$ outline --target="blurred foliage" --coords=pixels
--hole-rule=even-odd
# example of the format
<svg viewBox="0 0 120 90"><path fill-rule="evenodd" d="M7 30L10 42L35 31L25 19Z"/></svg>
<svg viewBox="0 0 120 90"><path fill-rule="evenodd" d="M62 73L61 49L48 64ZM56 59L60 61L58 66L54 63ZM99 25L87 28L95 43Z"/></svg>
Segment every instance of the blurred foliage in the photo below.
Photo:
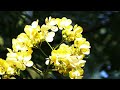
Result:
<svg viewBox="0 0 120 90"><path fill-rule="evenodd" d="M44 23L45 18L51 16L56 18L59 17L59 18L66 17L72 19L73 23L73 24L77 24L83 27L84 31L83 32L83 37L84 37L90 42L91 46L91 51L90 55L85 58L83 58L87 61L84 69L85 70L83 79L116 79L120 78L120 68L119 66L120 62L119 57L120 43L119 45L120 40L119 36L120 30L120 12L118 11L0 11L0 57L5 59L6 57L6 53L9 52L5 49L8 47L11 48L12 42L11 44L12 38L16 38L21 32L24 32L24 29L25 25L30 24L35 20L39 19L39 25L45 24ZM41 65L41 63L44 63L44 58L42 54L37 50L33 50L36 52L32 54L32 59L36 64L36 68L37 66L40 70L42 66L43 67L46 68L46 66L45 65ZM27 70L23 72L21 72L21 76L25 78L30 78L37 79L41 78L41 76L37 71L32 68L27 68ZM59 73L55 72L53 73L49 72L49 74L46 74L48 78L52 77L56 79L57 78L67 78L62 76ZM46 47L48 46L43 45L43 48L46 53L50 54L50 50ZM54 42L55 43L59 43L60 38L57 36Z"/></svg>

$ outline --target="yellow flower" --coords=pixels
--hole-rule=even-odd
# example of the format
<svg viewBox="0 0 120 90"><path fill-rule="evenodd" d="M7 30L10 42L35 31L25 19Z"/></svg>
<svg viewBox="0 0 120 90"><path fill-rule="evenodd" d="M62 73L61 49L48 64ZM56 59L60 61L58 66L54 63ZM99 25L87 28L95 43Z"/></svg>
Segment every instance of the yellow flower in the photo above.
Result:
<svg viewBox="0 0 120 90"><path fill-rule="evenodd" d="M18 52L17 55L18 61L19 61L23 64L23 68L26 68L27 65L27 67L31 67L33 64L32 60L31 62L31 56L32 58L31 53L27 52ZM25 65L25 66L24 66L24 65Z"/></svg>
<svg viewBox="0 0 120 90"><path fill-rule="evenodd" d="M83 32L83 28L80 26L79 26L76 24L73 29L73 30L75 33L79 33L79 34Z"/></svg>
<svg viewBox="0 0 120 90"><path fill-rule="evenodd" d="M69 25L65 27L64 30L66 30L70 31L74 28L73 27L72 25Z"/></svg>
<svg viewBox="0 0 120 90"><path fill-rule="evenodd" d="M22 70L25 70L27 65L29 67L33 65L33 63L34 62L30 61L32 56L31 57L32 52L33 52L31 48L28 49L28 51L23 51L14 53L11 49L8 48L9 53L7 53L7 56L6 61L10 63L8 64L12 64L11 65L16 67Z"/></svg>
<svg viewBox="0 0 120 90"><path fill-rule="evenodd" d="M43 24L40 29L40 31L45 33L49 31L48 30L50 29L50 26L48 25Z"/></svg>
<svg viewBox="0 0 120 90"><path fill-rule="evenodd" d="M60 45L59 49L55 50L54 49L51 53L51 57L50 55L51 62L49 63L54 63L55 65L59 65L61 61L63 62L64 61L64 63L68 61L64 60L65 58L69 56L70 56L71 52L70 47L67 45L63 43L63 44Z"/></svg>
<svg viewBox="0 0 120 90"><path fill-rule="evenodd" d="M69 77L72 79L82 79L84 77L82 75L84 71L82 70L84 69L80 68L76 70L75 69L71 69L73 70L69 72Z"/></svg>
<svg viewBox="0 0 120 90"><path fill-rule="evenodd" d="M52 18L50 15L49 20L47 17L45 20L46 25L51 25L52 26L57 24L57 22L55 18Z"/></svg>
<svg viewBox="0 0 120 90"><path fill-rule="evenodd" d="M7 74L14 75L15 71L14 68L8 67L7 71L6 72Z"/></svg>
<svg viewBox="0 0 120 90"><path fill-rule="evenodd" d="M82 36L82 34L81 34L83 30L82 27L81 27L76 24L74 27L72 25L66 26L62 32L63 37L65 40L71 42L69 41L73 41L77 38L81 38Z"/></svg>
<svg viewBox="0 0 120 90"><path fill-rule="evenodd" d="M82 44L86 42L86 38L76 38L74 42L74 46L76 47L80 47Z"/></svg>
<svg viewBox="0 0 120 90"><path fill-rule="evenodd" d="M14 69L14 74L18 74L19 72L17 72L17 69L24 70L26 69L26 67L22 61L18 60L18 58L17 57L12 57L12 58L8 57L6 58L6 61L9 65L11 67L10 69L7 70L7 72L9 74L12 73ZM9 70L11 69L12 71ZM15 58L14 60L13 58ZM12 68L12 69L11 68Z"/></svg>
<svg viewBox="0 0 120 90"><path fill-rule="evenodd" d="M38 24L39 20L37 18L37 20L32 22L31 26L33 27L31 28L35 28L38 29L39 31L39 28ZM37 27L38 27L38 28L37 28Z"/></svg>
<svg viewBox="0 0 120 90"><path fill-rule="evenodd" d="M29 61L30 60L32 56L31 57L31 52L30 54L28 50L28 52L21 51L23 52L17 52L17 59L20 60Z"/></svg>
<svg viewBox="0 0 120 90"><path fill-rule="evenodd" d="M24 43L26 42L21 42L17 39L12 39L12 47L14 52L22 51L26 51L30 49L32 48L28 46L25 44L28 42Z"/></svg>
<svg viewBox="0 0 120 90"><path fill-rule="evenodd" d="M41 30L42 36L41 34L42 40L44 40L48 42L52 42L53 40L54 35L55 37L55 32L59 30L58 29L56 26L45 25L43 25L41 26ZM50 29L52 31L47 31Z"/></svg>
<svg viewBox="0 0 120 90"><path fill-rule="evenodd" d="M17 38L18 41L25 44L26 45L30 47L33 47L33 45L31 41L25 33L22 33L18 35Z"/></svg>
<svg viewBox="0 0 120 90"><path fill-rule="evenodd" d="M0 75L4 75L6 72L9 66L7 62L6 64L6 61L4 59L0 58Z"/></svg>
<svg viewBox="0 0 120 90"><path fill-rule="evenodd" d="M24 29L25 32L30 39L32 43L36 45L38 43L40 43L41 39L40 32L39 34L40 30L40 26L38 25L38 21L39 20L35 21L30 25L26 25Z"/></svg>
<svg viewBox="0 0 120 90"><path fill-rule="evenodd" d="M35 28L36 27L33 28L32 26L28 25L26 25L24 29L25 33L27 34L30 39L33 39L40 30L40 26L38 26Z"/></svg>
<svg viewBox="0 0 120 90"><path fill-rule="evenodd" d="M88 48L82 48L81 51L82 53L87 55L90 54L90 49Z"/></svg>
<svg viewBox="0 0 120 90"><path fill-rule="evenodd" d="M59 28L61 30L65 28L71 24L72 22L72 20L71 19L67 19L66 17L61 18L63 19L57 18L56 17L56 21Z"/></svg>
<svg viewBox="0 0 120 90"><path fill-rule="evenodd" d="M17 61L17 53L15 53L9 48L6 49L10 52L7 53L7 56L6 60L9 59L7 60L12 60Z"/></svg>
<svg viewBox="0 0 120 90"><path fill-rule="evenodd" d="M60 29L65 28L65 27L70 25L72 23L71 19L66 19L68 18L64 17L60 20L58 18L58 23L57 24Z"/></svg>
<svg viewBox="0 0 120 90"><path fill-rule="evenodd" d="M71 66L75 68L78 67L83 67L84 66L86 61L81 59L82 58L84 57L78 56L70 56L68 60L69 60Z"/></svg>
<svg viewBox="0 0 120 90"><path fill-rule="evenodd" d="M17 61L18 60L22 60L29 61L31 59L31 55L33 51L32 50L30 47L27 51L16 52L16 53L11 50L12 49L7 48L9 52L8 54L7 52L7 58L6 59Z"/></svg>
<svg viewBox="0 0 120 90"><path fill-rule="evenodd" d="M43 24L40 29L42 33L43 31L46 35L46 31L47 33L49 29L49 31L57 32L58 31L58 27L56 26L52 26Z"/></svg>
<svg viewBox="0 0 120 90"><path fill-rule="evenodd" d="M68 57L71 53L70 47L64 43L63 43L59 46L58 53L59 54L61 54L61 56L66 55L67 56L68 54Z"/></svg>
<svg viewBox="0 0 120 90"><path fill-rule="evenodd" d="M83 43L80 47L81 48L91 48L90 43L87 41Z"/></svg>
<svg viewBox="0 0 120 90"><path fill-rule="evenodd" d="M79 48L80 48L82 53L87 55L90 54L90 49L91 47L89 42L87 41L83 43Z"/></svg>
<svg viewBox="0 0 120 90"><path fill-rule="evenodd" d="M8 69L7 72L9 74L13 72L14 69L14 74L19 72L15 71L18 69L23 70L25 70L26 67L24 66L23 65L20 61L16 61L7 59L6 61L9 65L11 68ZM11 70L13 71L10 71Z"/></svg>

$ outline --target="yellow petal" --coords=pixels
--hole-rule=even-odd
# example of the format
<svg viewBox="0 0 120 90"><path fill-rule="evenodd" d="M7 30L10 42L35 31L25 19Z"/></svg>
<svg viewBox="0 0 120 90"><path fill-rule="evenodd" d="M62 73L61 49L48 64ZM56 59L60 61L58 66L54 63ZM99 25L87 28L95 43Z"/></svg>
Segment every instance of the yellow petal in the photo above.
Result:
<svg viewBox="0 0 120 90"><path fill-rule="evenodd" d="M24 61L29 61L31 59L31 55L28 55L24 57Z"/></svg>
<svg viewBox="0 0 120 90"><path fill-rule="evenodd" d="M90 49L88 48L82 48L81 51L82 53L87 55L90 54Z"/></svg>
<svg viewBox="0 0 120 90"><path fill-rule="evenodd" d="M35 28L38 26L38 18L36 22L35 20L32 24L32 27Z"/></svg>
<svg viewBox="0 0 120 90"><path fill-rule="evenodd" d="M31 67L33 64L33 62L31 61L29 61L24 64L28 67Z"/></svg>
<svg viewBox="0 0 120 90"><path fill-rule="evenodd" d="M53 40L54 35L55 37L55 33L53 32L49 32L47 36L46 37L46 41L48 42L52 42Z"/></svg>
<svg viewBox="0 0 120 90"><path fill-rule="evenodd" d="M14 72L14 68L9 67L7 70L7 74L12 74L13 76Z"/></svg>
<svg viewBox="0 0 120 90"><path fill-rule="evenodd" d="M53 32L57 32L58 31L58 27L54 26L52 26L51 29Z"/></svg>
<svg viewBox="0 0 120 90"><path fill-rule="evenodd" d="M53 41L53 37L46 37L46 41L48 42L52 42Z"/></svg>
<svg viewBox="0 0 120 90"><path fill-rule="evenodd" d="M55 35L55 33L53 32L49 32L48 35L48 37L54 37Z"/></svg>

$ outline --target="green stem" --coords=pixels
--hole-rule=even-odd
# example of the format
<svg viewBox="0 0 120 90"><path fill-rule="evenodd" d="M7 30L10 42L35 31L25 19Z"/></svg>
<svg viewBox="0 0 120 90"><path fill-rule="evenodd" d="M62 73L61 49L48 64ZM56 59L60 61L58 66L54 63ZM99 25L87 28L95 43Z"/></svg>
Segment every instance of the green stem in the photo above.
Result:
<svg viewBox="0 0 120 90"><path fill-rule="evenodd" d="M37 69L37 71L43 78L44 80L44 76L43 71L40 70L34 66L32 66L36 71Z"/></svg>
<svg viewBox="0 0 120 90"><path fill-rule="evenodd" d="M52 46L46 41L50 48L53 50Z"/></svg>
<svg viewBox="0 0 120 90"><path fill-rule="evenodd" d="M62 39L61 43L54 48L55 49L59 47L64 41L64 39Z"/></svg>
<svg viewBox="0 0 120 90"><path fill-rule="evenodd" d="M32 66L34 69L41 73L43 72L34 66Z"/></svg>
<svg viewBox="0 0 120 90"><path fill-rule="evenodd" d="M41 48L37 48L45 55L43 56L48 57Z"/></svg>
<svg viewBox="0 0 120 90"><path fill-rule="evenodd" d="M48 69L48 71L58 71L58 69Z"/></svg>

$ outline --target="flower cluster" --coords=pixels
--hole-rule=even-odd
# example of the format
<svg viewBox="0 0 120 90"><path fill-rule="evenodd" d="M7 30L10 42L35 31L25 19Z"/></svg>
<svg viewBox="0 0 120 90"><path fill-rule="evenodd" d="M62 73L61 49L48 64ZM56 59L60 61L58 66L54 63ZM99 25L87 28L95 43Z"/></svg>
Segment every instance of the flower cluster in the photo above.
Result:
<svg viewBox="0 0 120 90"><path fill-rule="evenodd" d="M83 75L83 71L85 71L81 68L85 65L85 62L87 61L83 60L84 57L90 53L90 44L86 39L82 37L82 34L81 34L83 30L82 27L78 26L77 24L74 26L71 25L72 21L71 20L64 17L61 19L57 19L56 17L56 21L59 28L60 29L62 30L62 37L63 37L65 41L72 42L72 41L75 42L71 45L68 45L64 43L61 44L57 50L53 50L51 53L51 56L49 58L50 64L53 64L59 73L66 75L70 74L69 75L69 77L72 79L80 79L84 76L81 75ZM55 22L55 20L51 20L50 22Z"/></svg>
<svg viewBox="0 0 120 90"><path fill-rule="evenodd" d="M72 79L81 79L84 71L82 68L85 64L86 61L82 59L90 53L90 44L86 39L82 37L82 34L81 34L83 30L82 27L78 26L77 24L73 26L71 25L72 23L71 19L67 19L66 17L61 18L63 19L50 17L45 19L45 24L41 25L42 26L38 25L38 20L34 21L31 25L26 25L24 29L24 33L19 34L17 37L12 39L12 49L8 48L7 49L8 51L6 60L0 58L0 75L4 76L1 78L9 78L13 79L14 77L14 75L20 75L20 71L26 69L26 67L29 67L33 66L33 61L31 60L33 51L32 48L37 48L39 44L45 41L48 43L53 41L54 39L54 37L57 31L60 30L62 31L62 37L64 41L71 42L75 42L71 45L68 45L64 43L60 43L62 44L58 47L60 48L53 48L50 55L45 63L48 65L54 65L56 70L60 73L66 75L70 75L68 76Z"/></svg>
<svg viewBox="0 0 120 90"><path fill-rule="evenodd" d="M12 49L8 48L6 49L10 52L7 53L7 57L6 60L0 59L0 75L4 76L1 78L11 78L11 76L18 75L20 74L20 70L25 70L27 65L27 67L31 67L33 64L32 60L31 62L32 55L31 55L33 51L32 52L32 47L38 42L34 42L34 44L32 43L33 39L34 39L36 38L31 38L28 34L30 31L31 33L29 34L33 34L34 31L38 29L38 21L36 21L31 24L33 25L27 25L25 28L25 33L22 33L18 35L16 39L14 37L12 40ZM29 29L26 29L26 27L29 27ZM36 28L35 25L32 24L36 24Z"/></svg>

